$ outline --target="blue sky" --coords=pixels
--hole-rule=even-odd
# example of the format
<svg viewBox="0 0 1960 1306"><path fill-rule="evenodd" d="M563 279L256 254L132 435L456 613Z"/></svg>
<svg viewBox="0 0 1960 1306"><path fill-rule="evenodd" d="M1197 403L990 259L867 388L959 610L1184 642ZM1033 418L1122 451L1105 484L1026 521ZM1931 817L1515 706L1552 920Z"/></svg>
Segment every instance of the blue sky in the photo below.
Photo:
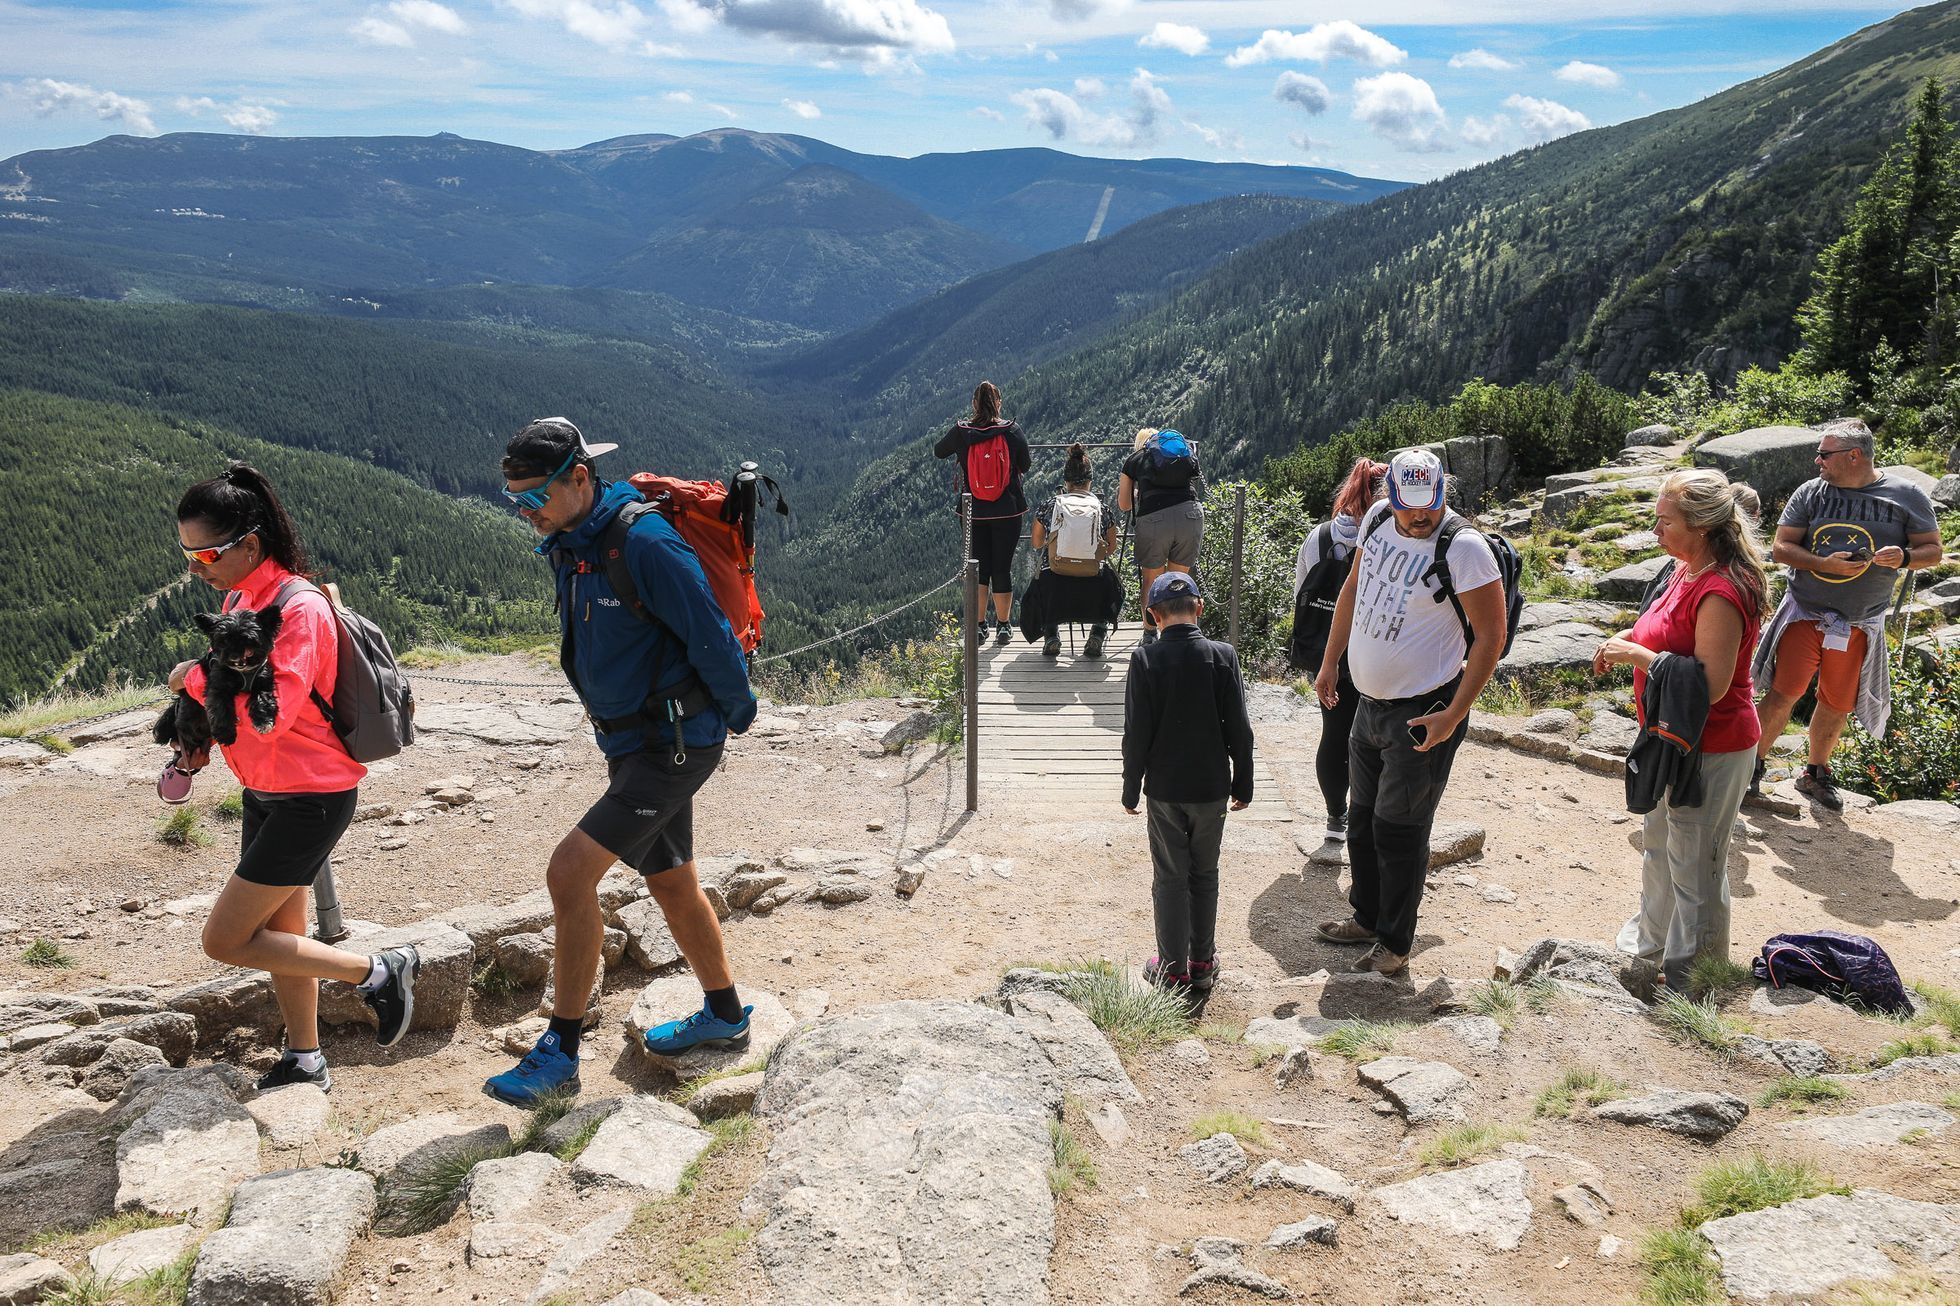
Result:
<svg viewBox="0 0 1960 1306"><path fill-rule="evenodd" d="M1790 62L1897 11L1897 5L1812 7L1799 0L1598 0L1551 24L1543 0L1378 0L1360 7L1301 0L330 0L64 0L42 3L0 0L0 157L127 132L215 131L283 135L420 135L443 131L536 148L563 147L630 132L690 133L721 126L803 133L866 152L893 154L1046 145L1079 153L1308 164L1420 181L1562 134L1682 105Z"/></svg>

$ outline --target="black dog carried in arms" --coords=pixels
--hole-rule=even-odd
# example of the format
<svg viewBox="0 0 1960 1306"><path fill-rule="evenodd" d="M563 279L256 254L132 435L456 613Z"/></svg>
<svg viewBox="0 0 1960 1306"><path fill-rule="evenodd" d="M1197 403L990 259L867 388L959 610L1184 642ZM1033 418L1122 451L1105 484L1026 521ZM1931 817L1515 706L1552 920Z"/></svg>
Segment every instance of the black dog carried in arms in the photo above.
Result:
<svg viewBox="0 0 1960 1306"><path fill-rule="evenodd" d="M253 728L263 735L277 723L278 703L269 658L283 616L276 606L259 611L243 608L220 612L195 614L194 619L211 640L208 650L198 659L207 677L207 703L201 704L181 690L156 721L152 735L158 743L175 748L179 755L172 765L193 774L213 741L228 745L237 739L236 698L247 693L246 712Z"/></svg>

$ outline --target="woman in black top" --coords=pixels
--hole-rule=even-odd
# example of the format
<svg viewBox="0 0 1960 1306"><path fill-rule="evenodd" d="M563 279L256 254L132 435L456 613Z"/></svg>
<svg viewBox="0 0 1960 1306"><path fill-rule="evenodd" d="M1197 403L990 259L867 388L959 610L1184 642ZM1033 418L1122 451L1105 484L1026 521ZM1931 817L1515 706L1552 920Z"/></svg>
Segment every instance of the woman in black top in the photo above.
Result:
<svg viewBox="0 0 1960 1306"><path fill-rule="evenodd" d="M978 561L979 584L992 592L997 644L1005 647L1011 640L1012 564L1026 506L1022 476L1030 467L1030 451L1018 424L1000 417L1001 397L997 386L985 380L974 390L972 420L951 427L933 447L936 458L958 457L963 481L973 498L973 555Z"/></svg>

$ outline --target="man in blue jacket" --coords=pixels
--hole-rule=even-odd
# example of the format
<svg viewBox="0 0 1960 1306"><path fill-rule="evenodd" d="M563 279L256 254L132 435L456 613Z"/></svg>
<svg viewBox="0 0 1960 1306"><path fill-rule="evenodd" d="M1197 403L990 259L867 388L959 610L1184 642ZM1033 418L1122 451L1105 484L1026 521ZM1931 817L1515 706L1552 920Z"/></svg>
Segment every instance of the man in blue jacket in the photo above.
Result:
<svg viewBox="0 0 1960 1306"><path fill-rule="evenodd" d="M748 1044L750 1010L738 998L716 915L698 883L692 843L692 798L718 766L728 731L746 732L756 713L744 655L692 549L660 512L638 508L642 497L628 482L599 480L592 459L616 445L589 445L569 419L547 418L531 422L510 440L502 465L507 497L543 540L536 551L553 563L561 628L561 663L585 706L608 764L609 788L553 850L546 874L555 920L554 1007L549 1029L518 1066L487 1081L486 1092L513 1105L532 1106L544 1095L577 1092L580 1031L600 961L604 926L596 887L616 859L642 872L678 947L705 989L701 1010L645 1031L648 1050L669 1056L699 1046L742 1048ZM609 527L629 508L625 564L646 616L611 586L603 553Z"/></svg>

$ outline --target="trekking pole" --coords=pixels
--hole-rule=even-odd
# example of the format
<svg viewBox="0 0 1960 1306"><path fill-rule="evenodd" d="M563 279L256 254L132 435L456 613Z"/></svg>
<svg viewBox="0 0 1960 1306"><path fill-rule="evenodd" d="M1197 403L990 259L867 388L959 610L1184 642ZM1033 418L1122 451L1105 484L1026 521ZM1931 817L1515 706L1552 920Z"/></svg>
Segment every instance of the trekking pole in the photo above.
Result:
<svg viewBox="0 0 1960 1306"><path fill-rule="evenodd" d="M321 943L332 944L345 940L349 933L344 922L330 859L316 878L312 887L315 907L316 927L314 938Z"/></svg>
<svg viewBox="0 0 1960 1306"><path fill-rule="evenodd" d="M1241 625L1240 615L1244 550L1244 530L1247 487L1243 481L1235 486L1232 550L1232 571L1229 619L1229 642L1235 649L1240 645Z"/></svg>
<svg viewBox="0 0 1960 1306"><path fill-rule="evenodd" d="M980 617L980 601L977 560L973 555L972 532L972 494L966 493L962 495L963 561L965 608L963 627L963 699L966 775L966 811L977 812L979 804L978 731L978 625Z"/></svg>
<svg viewBox="0 0 1960 1306"><path fill-rule="evenodd" d="M1902 673L1908 646L1911 616L1910 606L1913 601L1916 588L1916 573L1908 569L1894 604L1894 613L1903 615L1900 639L1898 661L1893 673L1895 676Z"/></svg>

